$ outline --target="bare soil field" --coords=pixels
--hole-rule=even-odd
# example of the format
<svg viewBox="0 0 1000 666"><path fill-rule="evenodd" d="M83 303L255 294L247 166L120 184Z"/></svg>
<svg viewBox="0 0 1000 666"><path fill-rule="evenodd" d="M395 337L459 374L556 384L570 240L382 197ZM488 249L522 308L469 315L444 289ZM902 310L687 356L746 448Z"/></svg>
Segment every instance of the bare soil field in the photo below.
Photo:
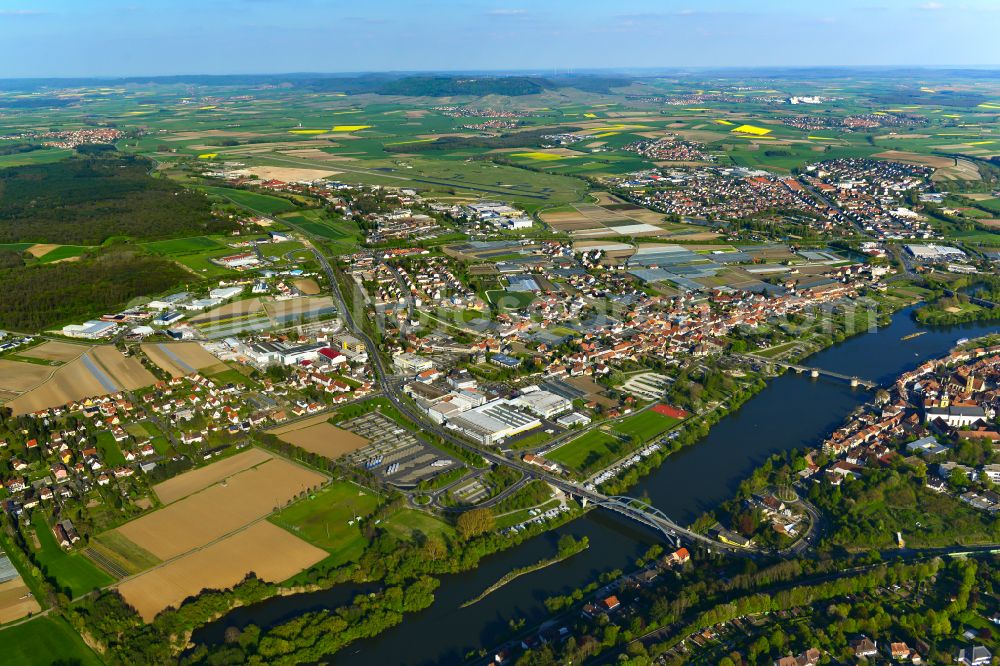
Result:
<svg viewBox="0 0 1000 666"><path fill-rule="evenodd" d="M155 485L153 489L157 496L163 504L168 504L202 490L228 477L272 459L273 455L257 448L251 448L245 451L206 466L186 472Z"/></svg>
<svg viewBox="0 0 1000 666"><path fill-rule="evenodd" d="M201 491L174 502L159 510L136 519L116 529L119 534L160 559L166 560L207 544L264 516L281 507L300 493L323 483L327 478L316 472L302 468L283 459L273 458L255 467L241 471Z"/></svg>
<svg viewBox="0 0 1000 666"><path fill-rule="evenodd" d="M158 366L175 377L182 376L206 369L214 369L223 365L221 361L207 351L198 342L181 342L179 343L149 343L141 345L142 352Z"/></svg>
<svg viewBox="0 0 1000 666"><path fill-rule="evenodd" d="M305 181L310 181L317 180L334 175L339 172L327 170L287 167L265 166L253 166L244 169L241 171L255 175L262 179L274 179L286 182Z"/></svg>
<svg viewBox="0 0 1000 666"><path fill-rule="evenodd" d="M325 558L329 554L267 521L261 521L204 548L139 575L121 584L118 589L126 601L134 607L147 622L152 620L159 612L169 607L178 605L185 599L207 589L225 589L237 584L251 571L260 579L270 582L280 582L300 572Z"/></svg>
<svg viewBox="0 0 1000 666"><path fill-rule="evenodd" d="M200 314L190 319L191 323L196 324L232 318L236 316L241 316L258 313L264 308L260 298L256 297L237 301L223 305Z"/></svg>
<svg viewBox="0 0 1000 666"><path fill-rule="evenodd" d="M110 345L104 345L93 348L89 355L106 374L120 389L133 390L156 383L156 379L135 357L126 357L114 347Z"/></svg>
<svg viewBox="0 0 1000 666"><path fill-rule="evenodd" d="M266 430L267 433L279 435L301 429L313 425L326 422L329 418L329 414L316 414L316 415L299 420L274 427Z"/></svg>
<svg viewBox="0 0 1000 666"><path fill-rule="evenodd" d="M874 154L873 157L896 161L920 164L937 168L945 168L954 166L954 159L945 157L926 155L903 151L889 150Z"/></svg>
<svg viewBox="0 0 1000 666"><path fill-rule="evenodd" d="M993 194L987 193L963 193L959 196L975 201L979 201L990 200L996 198Z"/></svg>
<svg viewBox="0 0 1000 666"><path fill-rule="evenodd" d="M977 223L991 229L1000 229L1000 219L981 219L976 221Z"/></svg>
<svg viewBox="0 0 1000 666"><path fill-rule="evenodd" d="M53 367L24 362L0 359L0 390L16 393L20 393L30 390L46 379L54 371Z"/></svg>
<svg viewBox="0 0 1000 666"><path fill-rule="evenodd" d="M60 246L57 244L36 244L26 250L35 258L39 258L50 252Z"/></svg>
<svg viewBox="0 0 1000 666"><path fill-rule="evenodd" d="M51 341L47 341L40 345L19 353L23 356L34 358L64 362L70 361L76 358L92 347L88 345L74 344L70 343Z"/></svg>
<svg viewBox="0 0 1000 666"><path fill-rule="evenodd" d="M949 180L953 179L968 180L980 180L981 176L977 167L973 163L966 160L901 151L890 150L873 155L873 157L892 160L900 162L927 165L936 169L932 179L937 180ZM961 146L961 152L969 152L966 146Z"/></svg>
<svg viewBox="0 0 1000 666"><path fill-rule="evenodd" d="M321 292L320 287L314 279L298 279L293 281L294 286L301 292L306 295L316 295Z"/></svg>
<svg viewBox="0 0 1000 666"><path fill-rule="evenodd" d="M325 421L298 429L289 431L279 435L280 439L308 451L328 458L332 460L362 448L370 444L368 440L353 433L339 428Z"/></svg>
<svg viewBox="0 0 1000 666"><path fill-rule="evenodd" d="M36 613L42 609L34 597L28 597L29 590L21 577L18 576L10 580L0 584L0 625L24 617L30 613Z"/></svg>

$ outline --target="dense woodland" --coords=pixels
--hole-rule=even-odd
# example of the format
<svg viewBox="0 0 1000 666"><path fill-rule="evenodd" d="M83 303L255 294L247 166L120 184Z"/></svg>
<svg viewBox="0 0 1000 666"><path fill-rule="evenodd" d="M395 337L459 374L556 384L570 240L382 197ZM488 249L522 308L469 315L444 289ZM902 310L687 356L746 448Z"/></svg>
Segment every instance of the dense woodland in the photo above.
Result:
<svg viewBox="0 0 1000 666"><path fill-rule="evenodd" d="M27 332L34 332L77 319L83 319L105 310L110 311L120 308L133 298L158 293L197 279L175 263L161 258L142 254L133 249L117 248L73 262L61 262L24 268L6 260L9 253L0 253L0 292L11 297L0 298L0 327Z"/></svg>
<svg viewBox="0 0 1000 666"><path fill-rule="evenodd" d="M113 156L85 158L80 157L49 164L29 165L0 170L0 243L27 242L98 245L112 237L123 236L141 239L158 239L231 230L233 223L213 216L208 198L199 192L184 189L168 180L149 176L151 163L143 158Z"/></svg>

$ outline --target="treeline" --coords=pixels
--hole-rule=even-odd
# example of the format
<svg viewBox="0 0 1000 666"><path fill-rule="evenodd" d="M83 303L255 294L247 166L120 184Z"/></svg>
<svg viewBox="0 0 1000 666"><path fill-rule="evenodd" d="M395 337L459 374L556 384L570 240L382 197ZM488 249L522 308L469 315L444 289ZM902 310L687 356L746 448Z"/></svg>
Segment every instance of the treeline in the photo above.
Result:
<svg viewBox="0 0 1000 666"><path fill-rule="evenodd" d="M949 282L927 277L922 285L933 292L926 298L928 304L916 310L913 315L919 323L932 325L947 325L1000 318L1000 308L991 308L970 303L973 296L995 303L1000 302L1000 277L989 274L978 274L960 277ZM976 289L972 296L962 291L970 288ZM953 295L947 295L949 290Z"/></svg>
<svg viewBox="0 0 1000 666"><path fill-rule="evenodd" d="M136 297L163 292L196 278L174 263L164 259L142 254L135 250L118 248L72 262L62 262L26 267L0 268L0 292L8 296L0 299L0 327L29 332L40 331L55 325L100 314L120 308Z"/></svg>
<svg viewBox="0 0 1000 666"><path fill-rule="evenodd" d="M200 646L180 661L183 666L207 665L216 666L252 664L291 665L317 661L338 651L355 640L372 637L402 622L404 614L422 610L430 606L434 599L433 591L440 585L438 579L422 576L406 586L394 586L370 595L358 595L350 606L305 613L265 631L251 624L237 634L230 635L228 642L214 647Z"/></svg>
<svg viewBox="0 0 1000 666"><path fill-rule="evenodd" d="M20 154L42 149L45 147L39 143L23 142L10 142L8 143L0 143L0 155L7 155Z"/></svg>
<svg viewBox="0 0 1000 666"><path fill-rule="evenodd" d="M97 245L112 237L123 236L141 239L164 239L178 236L225 232L235 229L235 222L213 216L208 198L202 193L184 189L164 178L153 178L147 173L153 164L144 158L112 156L108 157L77 157L50 164L28 165L0 170L0 243L27 242Z"/></svg>

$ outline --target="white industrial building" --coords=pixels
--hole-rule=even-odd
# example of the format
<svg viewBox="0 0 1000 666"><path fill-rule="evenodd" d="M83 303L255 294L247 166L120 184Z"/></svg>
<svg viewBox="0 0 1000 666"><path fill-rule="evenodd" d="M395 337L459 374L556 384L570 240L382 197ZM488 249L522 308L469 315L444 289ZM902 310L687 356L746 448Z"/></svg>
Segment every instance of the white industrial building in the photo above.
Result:
<svg viewBox="0 0 1000 666"><path fill-rule="evenodd" d="M914 258L924 261L940 261L966 258L966 254L961 250L957 248L949 246L942 246L934 244L909 244L904 247Z"/></svg>
<svg viewBox="0 0 1000 666"><path fill-rule="evenodd" d="M90 320L80 324L73 324L63 327L62 332L64 336L76 338L95 339L109 336L114 333L117 327L115 323L97 320Z"/></svg>
<svg viewBox="0 0 1000 666"><path fill-rule="evenodd" d="M497 444L510 437L540 426L541 422L534 416L514 408L510 401L501 399L490 402L448 419L445 424L448 428L456 430L480 444L487 445Z"/></svg>
<svg viewBox="0 0 1000 666"><path fill-rule="evenodd" d="M393 363L400 372L409 373L419 373L433 368L433 364L430 359L413 354L405 353L399 353L393 356Z"/></svg>
<svg viewBox="0 0 1000 666"><path fill-rule="evenodd" d="M572 402L562 396L543 390L532 390L524 393L510 402L523 408L543 418L551 418L572 409Z"/></svg>

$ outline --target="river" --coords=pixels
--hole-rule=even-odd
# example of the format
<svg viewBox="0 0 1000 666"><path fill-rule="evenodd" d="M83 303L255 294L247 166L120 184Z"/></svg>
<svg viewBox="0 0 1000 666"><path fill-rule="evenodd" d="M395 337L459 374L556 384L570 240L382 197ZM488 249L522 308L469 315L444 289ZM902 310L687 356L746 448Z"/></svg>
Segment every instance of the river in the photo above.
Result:
<svg viewBox="0 0 1000 666"><path fill-rule="evenodd" d="M545 620L544 598L581 588L603 572L627 567L656 540L656 534L613 514L596 510L573 522L512 549L484 559L475 571L443 577L434 605L375 638L355 643L329 660L334 664L462 664L468 651L503 643L510 633L509 620L523 618L530 624ZM679 523L687 523L732 496L740 482L773 453L820 443L855 407L872 398L869 390L853 389L843 380L810 377L789 372L773 381L738 410L722 419L701 442L669 457L662 466L630 491L633 496L648 494L653 504ZM848 339L810 357L806 364L885 383L928 359L943 355L962 337L971 338L1000 330L994 321L943 327L922 327L913 321L909 307L895 314L889 326ZM340 586L328 591L274 599L235 611L194 633L195 643L218 643L227 626L272 625L302 612L340 605L361 587ZM563 562L516 579L478 603L463 609L458 607L511 570L555 554L558 537L563 534L590 538L590 548ZM903 341L902 337L923 330L925 334Z"/></svg>

